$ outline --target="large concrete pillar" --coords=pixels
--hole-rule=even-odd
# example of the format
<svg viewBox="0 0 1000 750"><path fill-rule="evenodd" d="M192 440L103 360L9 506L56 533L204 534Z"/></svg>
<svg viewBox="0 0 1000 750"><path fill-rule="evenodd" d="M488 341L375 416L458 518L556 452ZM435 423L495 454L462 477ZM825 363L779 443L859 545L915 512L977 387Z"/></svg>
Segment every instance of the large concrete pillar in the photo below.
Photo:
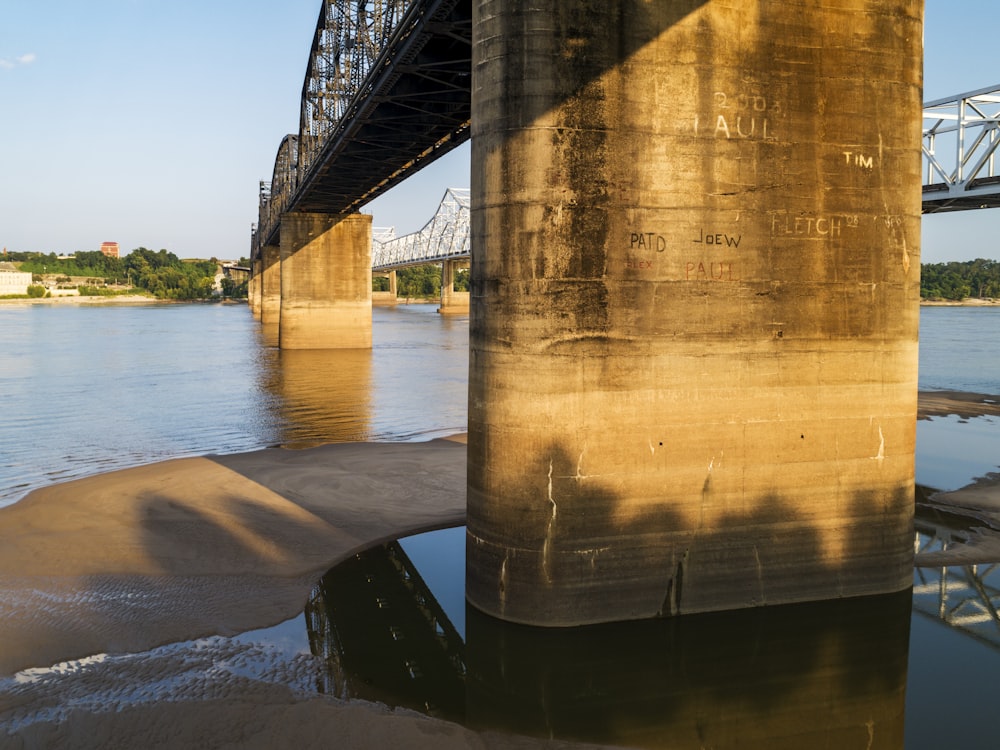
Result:
<svg viewBox="0 0 1000 750"><path fill-rule="evenodd" d="M282 349L370 348L372 343L371 320L372 295L371 284L371 215L355 214L343 217L308 213L287 213L282 216L281 237L281 299L279 345Z"/></svg>
<svg viewBox="0 0 1000 750"><path fill-rule="evenodd" d="M258 322L261 318L261 277L263 266L263 262L259 259L251 262L251 272L248 284L248 302L253 316Z"/></svg>
<svg viewBox="0 0 1000 750"><path fill-rule="evenodd" d="M281 273L280 250L279 246L273 245L268 245L261 248L260 298L260 319L265 340L268 345L277 345L281 303Z"/></svg>
<svg viewBox="0 0 1000 750"><path fill-rule="evenodd" d="M836 5L815 0L680 0L666 4L633 0L543 0L533 3L477 0L474 4L472 237L467 596L472 605L505 619L543 625L569 625L898 591L910 586L918 325L922 0L864 0Z"/></svg>
<svg viewBox="0 0 1000 750"><path fill-rule="evenodd" d="M468 314L470 306L470 293L464 291L460 292L455 290L454 285L456 272L460 269L468 266L468 261L462 260L444 260L442 266L441 302L437 313L444 314Z"/></svg>

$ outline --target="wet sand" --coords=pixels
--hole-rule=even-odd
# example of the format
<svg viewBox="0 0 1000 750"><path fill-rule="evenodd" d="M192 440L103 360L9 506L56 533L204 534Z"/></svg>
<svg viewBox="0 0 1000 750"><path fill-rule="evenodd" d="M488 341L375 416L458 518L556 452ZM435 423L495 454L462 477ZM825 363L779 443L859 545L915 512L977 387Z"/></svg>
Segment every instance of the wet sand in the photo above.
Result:
<svg viewBox="0 0 1000 750"><path fill-rule="evenodd" d="M411 533L463 524L465 513L465 449L462 438L421 443L339 444L303 450L270 449L244 454L173 460L86 478L38 490L0 513L0 747L209 747L440 747L444 748L567 747L571 744L481 733L407 711L315 694L315 665L306 658L275 659L255 646L218 637L277 624L299 614L315 581L334 564L371 545ZM995 477L925 501L950 511L975 515L1000 529L1000 481ZM920 394L919 417L1000 415L1000 397L935 391ZM935 565L1000 559L1000 540L989 540L916 562Z"/></svg>

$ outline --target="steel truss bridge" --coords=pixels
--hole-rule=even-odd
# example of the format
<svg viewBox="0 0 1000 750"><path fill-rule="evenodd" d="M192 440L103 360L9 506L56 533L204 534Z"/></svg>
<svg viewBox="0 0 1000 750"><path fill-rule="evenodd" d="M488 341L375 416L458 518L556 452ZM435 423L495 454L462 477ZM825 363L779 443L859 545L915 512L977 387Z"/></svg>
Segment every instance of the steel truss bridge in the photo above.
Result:
<svg viewBox="0 0 1000 750"><path fill-rule="evenodd" d="M445 193L434 216L420 231L396 238L392 229L373 232L372 253L372 271L379 271L446 260L470 257L470 189L449 188Z"/></svg>
<svg viewBox="0 0 1000 750"><path fill-rule="evenodd" d="M471 0L323 0L312 42L301 96L299 133L285 136L278 149L271 181L261 183L258 221L252 239L252 258L259 257L262 246L278 244L281 216L288 211L351 214L413 173L469 138L471 77Z"/></svg>

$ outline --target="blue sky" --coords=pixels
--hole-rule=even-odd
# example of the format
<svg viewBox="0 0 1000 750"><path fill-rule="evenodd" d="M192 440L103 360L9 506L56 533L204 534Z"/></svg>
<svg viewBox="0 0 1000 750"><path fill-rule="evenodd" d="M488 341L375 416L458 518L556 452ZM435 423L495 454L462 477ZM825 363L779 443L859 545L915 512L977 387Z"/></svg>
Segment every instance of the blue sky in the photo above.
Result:
<svg viewBox="0 0 1000 750"><path fill-rule="evenodd" d="M320 7L320 0L196 0L98 0L94 2L0 0L0 248L57 252L98 249L102 240L118 241L125 252L136 247L165 248L182 257L236 258L248 254L250 225L256 220L258 181L270 178L276 149L283 135L298 130L299 99L311 37ZM926 0L925 59L925 101L1000 83L994 48L969 29L996 29L1000 23L1000 4L994 0ZM469 149L467 144L368 206L376 226L396 225L399 234L415 230L430 218L446 188L469 185ZM932 262L1000 256L996 243L1000 221L1000 209L924 217L923 261Z"/></svg>

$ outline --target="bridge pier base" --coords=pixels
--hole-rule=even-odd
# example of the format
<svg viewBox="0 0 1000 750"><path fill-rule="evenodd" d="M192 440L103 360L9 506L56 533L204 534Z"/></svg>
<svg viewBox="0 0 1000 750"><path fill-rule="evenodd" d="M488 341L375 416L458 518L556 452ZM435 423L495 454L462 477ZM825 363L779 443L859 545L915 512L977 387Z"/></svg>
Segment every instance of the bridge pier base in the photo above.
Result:
<svg viewBox="0 0 1000 750"><path fill-rule="evenodd" d="M444 314L468 314L470 307L470 296L468 292L457 292L454 287L455 274L459 269L468 267L468 261L462 260L445 260L442 264L441 302L437 313Z"/></svg>
<svg viewBox="0 0 1000 750"><path fill-rule="evenodd" d="M559 626L901 591L911 585L919 275L922 3L913 0L865 0L845 7L801 2L737 3L706 0L666 3L542 0L528 5L478 0L473 4L472 191L467 597L476 608L510 621Z"/></svg>
<svg viewBox="0 0 1000 750"><path fill-rule="evenodd" d="M294 212L283 214L281 221L281 291L279 348L286 349L372 348L371 237L371 216L363 214L344 216Z"/></svg>

